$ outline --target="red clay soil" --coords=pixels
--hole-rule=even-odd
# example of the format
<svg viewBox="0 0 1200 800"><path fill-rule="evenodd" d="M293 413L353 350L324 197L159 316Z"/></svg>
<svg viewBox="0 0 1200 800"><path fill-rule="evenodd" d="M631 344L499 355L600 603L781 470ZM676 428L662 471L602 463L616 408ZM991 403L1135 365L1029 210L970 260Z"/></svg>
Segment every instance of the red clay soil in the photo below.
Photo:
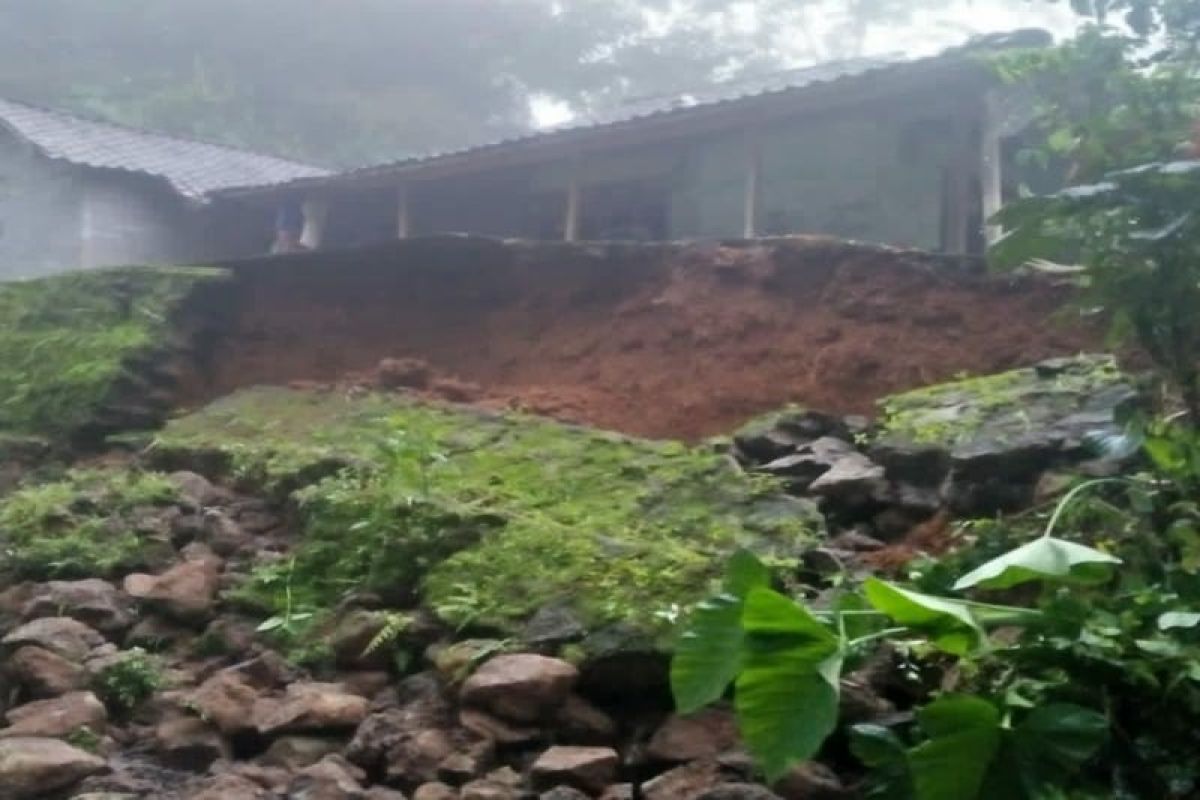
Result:
<svg viewBox="0 0 1200 800"><path fill-rule="evenodd" d="M246 385L373 381L383 359L414 359L384 368L383 383L415 385L388 372L430 369L414 383L433 396L543 414L637 435L691 440L729 431L752 416L792 402L842 413L870 413L878 397L968 373L981 374L1097 347L1097 333L1055 318L1067 291L1039 281L988 278L962 260L812 238L797 238L750 245L537 245L462 239L412 241L367 250L264 260L233 265L238 278L222 303L206 364L185 389L185 404L199 404Z"/></svg>

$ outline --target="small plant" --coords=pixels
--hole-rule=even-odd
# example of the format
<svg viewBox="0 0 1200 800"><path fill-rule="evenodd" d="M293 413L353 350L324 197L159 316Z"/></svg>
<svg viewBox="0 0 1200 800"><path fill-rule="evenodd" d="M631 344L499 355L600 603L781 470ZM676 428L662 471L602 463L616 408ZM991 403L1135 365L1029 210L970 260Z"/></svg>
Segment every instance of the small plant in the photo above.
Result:
<svg viewBox="0 0 1200 800"><path fill-rule="evenodd" d="M160 664L155 658L138 647L124 653L116 660L102 669L94 678L93 687L99 697L110 709L119 714L126 714L133 711L163 686L163 677Z"/></svg>
<svg viewBox="0 0 1200 800"><path fill-rule="evenodd" d="M72 746L90 753L97 753L102 742L102 737L89 727L83 726L72 731L66 736L65 741Z"/></svg>
<svg viewBox="0 0 1200 800"><path fill-rule="evenodd" d="M388 612L384 618L384 625L363 650L363 657L369 656L383 648L393 644L398 640L400 636L412 627L413 619L411 615L403 612Z"/></svg>

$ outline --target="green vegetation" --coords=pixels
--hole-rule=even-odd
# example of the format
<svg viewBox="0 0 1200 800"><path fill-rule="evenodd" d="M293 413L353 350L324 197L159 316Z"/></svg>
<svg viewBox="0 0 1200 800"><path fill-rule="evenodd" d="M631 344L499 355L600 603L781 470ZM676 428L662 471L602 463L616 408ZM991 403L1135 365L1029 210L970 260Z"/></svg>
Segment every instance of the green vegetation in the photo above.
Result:
<svg viewBox="0 0 1200 800"><path fill-rule="evenodd" d="M125 652L102 668L93 680L93 689L110 710L118 714L126 714L134 710L149 698L165 684L161 666L157 659L138 647Z"/></svg>
<svg viewBox="0 0 1200 800"><path fill-rule="evenodd" d="M985 425L990 433L1015 438L1037 429L1043 418L1060 418L1081 409L1079 405L1104 392L1128 386L1128 381L1111 356L1097 355L1064 360L1053 371L1030 367L982 377L966 378L888 397L880 402L882 436L953 449L974 439Z"/></svg>
<svg viewBox="0 0 1200 800"><path fill-rule="evenodd" d="M131 268L75 273L35 280L0 284L0 432L64 438L88 423L109 397L112 388L129 359L165 343L170 333L170 313L200 281L218 278L224 274L213 270L173 268Z"/></svg>
<svg viewBox="0 0 1200 800"><path fill-rule="evenodd" d="M914 565L906 583L847 579L819 605L803 604L771 589L771 572L745 553L732 560L723 591L696 608L677 647L671 675L678 705L686 713L721 698L732 681L743 735L770 777L779 776L791 763L816 756L837 727L841 675L856 668L883 646L903 655L916 703L914 722L860 725L850 730L851 746L878 797L924 800L987 798L1098 798L1191 797L1200 786L1200 770L1192 755L1200 744L1193 722L1200 709L1200 516L1195 490L1200 484L1200 438L1186 428L1156 426L1142 435L1148 466L1145 473L1081 483L1049 513L973 524L966 544L947 558Z"/></svg>
<svg viewBox="0 0 1200 800"><path fill-rule="evenodd" d="M540 420L429 406L380 395L351 398L339 394L260 389L240 393L166 427L155 448L165 457L188 450L222 454L237 478L281 495L293 491L303 523L303 539L289 560L262 569L239 595L286 619L332 607L348 591L376 592L400 609L421 600L452 624L485 626L511 632L540 607L556 601L568 601L589 627L625 622L644 630L662 630L665 617L702 596L726 554L746 546L768 558L791 559L819 526L809 506L780 494L772 481L747 477L716 454L675 444L644 442Z"/></svg>
<svg viewBox="0 0 1200 800"><path fill-rule="evenodd" d="M99 577L112 577L145 563L152 547L139 512L170 504L176 499L176 487L162 475L123 470L75 470L61 480L23 488L0 500L0 550L3 554L2 572L16 577L34 579Z"/></svg>

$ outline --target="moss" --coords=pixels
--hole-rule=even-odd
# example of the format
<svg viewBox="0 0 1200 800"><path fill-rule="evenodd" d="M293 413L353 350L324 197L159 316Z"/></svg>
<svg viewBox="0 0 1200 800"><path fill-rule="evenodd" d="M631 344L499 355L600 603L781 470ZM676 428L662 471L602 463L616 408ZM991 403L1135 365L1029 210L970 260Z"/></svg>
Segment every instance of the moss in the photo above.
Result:
<svg viewBox="0 0 1200 800"><path fill-rule="evenodd" d="M1077 410L1098 393L1128 384L1111 355L1089 355L1070 359L1060 359L1037 366L984 376L970 377L884 398L881 402L881 436L921 444L937 445L952 449L973 439L986 428L992 434L1017 438L1037 428L1041 417L1063 416Z"/></svg>
<svg viewBox="0 0 1200 800"><path fill-rule="evenodd" d="M0 430L59 438L86 425L109 397L112 388L130 359L164 343L171 330L171 312L201 281L220 278L226 273L216 270L177 268L126 268L73 273L42 279L0 284Z"/></svg>
<svg viewBox="0 0 1200 800"><path fill-rule="evenodd" d="M140 530L138 515L145 509L165 506L177 500L176 487L163 475L116 469L116 470L74 470L61 480L22 489L0 500L0 547L4 553L3 570L15 576L36 579L98 577L109 577L144 564L150 545L144 531Z"/></svg>
<svg viewBox="0 0 1200 800"><path fill-rule="evenodd" d="M296 494L305 533L289 573L292 601L317 607L332 605L347 590L364 589L383 594L397 604L421 600L452 624L488 626L512 634L536 609L553 602L569 602L590 627L621 622L658 631L666 617L655 613L703 598L729 552L743 545L770 556L791 558L818 527L810 506L782 495L774 481L746 476L717 455L677 444L640 441L541 420L430 406L377 395L357 397L259 388L232 396L197 414L171 423L155 445L163 457L178 464L181 452L218 452L237 475L277 491L309 481ZM317 476L336 463L353 465L334 475Z"/></svg>

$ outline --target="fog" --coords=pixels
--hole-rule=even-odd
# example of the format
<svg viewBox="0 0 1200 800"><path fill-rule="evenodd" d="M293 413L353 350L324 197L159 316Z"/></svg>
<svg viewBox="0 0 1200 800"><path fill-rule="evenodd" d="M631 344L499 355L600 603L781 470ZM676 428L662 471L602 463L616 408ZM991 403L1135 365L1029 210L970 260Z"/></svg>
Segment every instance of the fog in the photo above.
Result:
<svg viewBox="0 0 1200 800"><path fill-rule="evenodd" d="M94 0L0 0L0 96L81 112L124 123L272 152L329 166L372 163L484 142L613 108L632 98L675 93L714 82L861 55L932 53L978 34L1034 26L1069 35L1075 20L1066 5L1045 0L494 0L127 0L117 3Z"/></svg>

